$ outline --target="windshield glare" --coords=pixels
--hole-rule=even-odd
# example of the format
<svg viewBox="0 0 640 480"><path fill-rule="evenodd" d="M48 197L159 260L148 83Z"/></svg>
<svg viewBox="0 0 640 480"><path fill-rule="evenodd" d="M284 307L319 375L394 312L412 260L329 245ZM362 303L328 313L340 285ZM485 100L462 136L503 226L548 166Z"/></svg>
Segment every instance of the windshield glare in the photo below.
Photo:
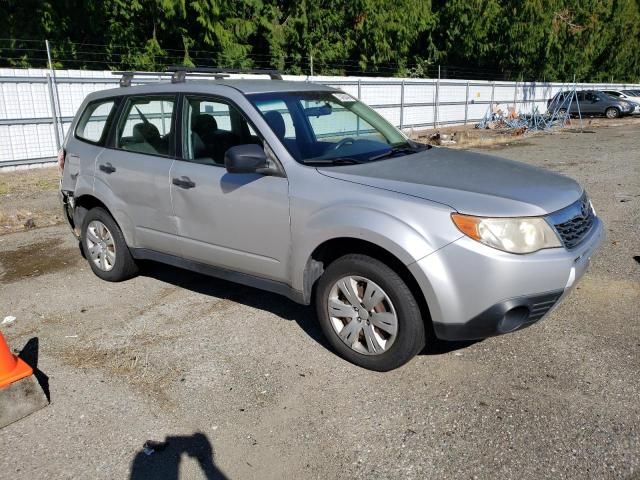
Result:
<svg viewBox="0 0 640 480"><path fill-rule="evenodd" d="M409 146L407 139L403 134L372 109L343 92L281 92L249 95L249 99L262 115L273 131L297 162L311 163L315 161L329 163L333 160L346 159L356 162L368 161L393 151L394 147Z"/></svg>

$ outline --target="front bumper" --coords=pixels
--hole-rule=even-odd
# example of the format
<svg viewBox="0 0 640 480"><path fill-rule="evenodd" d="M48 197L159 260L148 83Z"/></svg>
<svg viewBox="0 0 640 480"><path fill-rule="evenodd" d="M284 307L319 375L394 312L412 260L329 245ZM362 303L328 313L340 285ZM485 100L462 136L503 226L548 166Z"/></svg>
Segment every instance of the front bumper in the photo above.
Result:
<svg viewBox="0 0 640 480"><path fill-rule="evenodd" d="M603 225L597 216L591 231L579 246L571 250L563 248L546 249L532 254L520 255L506 253L486 246L467 237L463 237L408 267L417 280L427 301L436 335L443 340L468 340L484 338L517 330L537 322L557 306L572 289L587 270L591 257L603 240Z"/></svg>

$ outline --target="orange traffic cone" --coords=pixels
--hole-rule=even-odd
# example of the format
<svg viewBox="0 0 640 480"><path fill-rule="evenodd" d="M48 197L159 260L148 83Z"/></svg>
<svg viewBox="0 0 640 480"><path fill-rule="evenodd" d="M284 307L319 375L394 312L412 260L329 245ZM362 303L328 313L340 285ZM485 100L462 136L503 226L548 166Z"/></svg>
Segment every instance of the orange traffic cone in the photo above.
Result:
<svg viewBox="0 0 640 480"><path fill-rule="evenodd" d="M20 358L12 354L1 332L0 334L0 428L10 424L48 405L48 399L33 374L33 368Z"/></svg>
<svg viewBox="0 0 640 480"><path fill-rule="evenodd" d="M13 355L1 332L0 335L0 389L6 387L15 382L33 374L33 369L21 359Z"/></svg>

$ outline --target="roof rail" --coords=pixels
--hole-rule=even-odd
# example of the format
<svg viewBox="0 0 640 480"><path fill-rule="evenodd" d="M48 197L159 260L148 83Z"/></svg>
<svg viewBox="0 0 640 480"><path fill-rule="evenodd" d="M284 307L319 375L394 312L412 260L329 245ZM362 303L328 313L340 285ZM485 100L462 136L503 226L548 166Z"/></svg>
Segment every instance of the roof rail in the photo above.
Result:
<svg viewBox="0 0 640 480"><path fill-rule="evenodd" d="M214 78L219 79L227 77L231 74L261 74L268 75L273 80L282 80L282 75L278 70L260 69L231 69L207 67L192 67L177 65L167 67L166 72L168 73L172 73L172 83L180 83L185 81L187 75L189 74L214 76Z"/></svg>

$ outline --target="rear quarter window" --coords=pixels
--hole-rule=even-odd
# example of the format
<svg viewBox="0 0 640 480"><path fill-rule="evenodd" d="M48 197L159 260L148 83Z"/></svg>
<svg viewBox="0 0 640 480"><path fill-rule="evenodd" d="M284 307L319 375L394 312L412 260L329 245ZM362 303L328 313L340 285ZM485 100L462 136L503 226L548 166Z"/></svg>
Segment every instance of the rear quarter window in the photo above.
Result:
<svg viewBox="0 0 640 480"><path fill-rule="evenodd" d="M88 104L81 116L75 131L75 136L79 139L98 144L103 142L106 135L108 121L115 105L115 99L110 99L93 102Z"/></svg>

